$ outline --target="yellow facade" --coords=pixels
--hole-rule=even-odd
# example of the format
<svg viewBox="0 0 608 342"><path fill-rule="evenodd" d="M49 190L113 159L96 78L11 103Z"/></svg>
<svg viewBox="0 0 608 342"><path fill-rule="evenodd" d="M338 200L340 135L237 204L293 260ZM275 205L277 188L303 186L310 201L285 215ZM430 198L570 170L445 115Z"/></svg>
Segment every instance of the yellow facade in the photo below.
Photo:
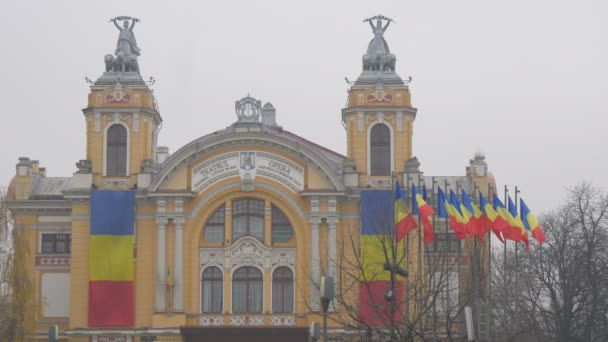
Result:
<svg viewBox="0 0 608 342"><path fill-rule="evenodd" d="M86 135L86 157L78 164L79 171L71 177L47 178L35 162L23 157L17 166L11 202L17 228L27 233L31 251L29 259L41 309L36 312L34 337L44 340L44 331L52 324L59 324L63 338L72 341L102 341L109 336L125 341L136 341L146 334L181 340L180 327L216 327L266 326L306 327L321 319L318 283L322 274L333 276L340 299L330 311L332 332L342 334L353 321L346 312L346 302L356 308L359 294L357 260L360 256L359 233L360 192L372 189L391 189L394 175L403 185L430 181L418 169L413 158L413 124L418 110L412 106L410 88L390 69L386 81L380 75L370 84L364 71L360 79L352 85L341 119L346 129L347 149L345 155L321 147L277 126L273 108L257 104L251 97L241 100L242 108L252 108L256 117L237 114L239 120L222 132L201 137L170 155L157 146L159 127L162 121L150 89L132 72L131 81L121 82L120 73L107 72L92 86L84 112ZM127 327L93 327L88 324L89 292L90 193L94 190L131 190L136 192L135 232L133 252L134 280L134 325ZM262 275L262 309L246 313L235 312L233 274L243 266L259 270ZM279 313L273 311L273 276L278 267L288 268L293 276L293 310ZM417 230L407 236L406 257L402 265L410 271L412 292L425 286L425 261L419 258L421 245ZM222 304L219 312L203 312L202 273L212 266L222 271ZM377 125L383 125L391 134L384 146L389 155L382 175L371 175L373 140L370 131ZM247 213L247 235L233 239L243 226L234 213L242 199L252 199L263 206L256 215L262 220L261 237L256 239L252 232L251 213ZM64 294L63 290L42 282L43 277L64 282L63 276L49 277L45 273L64 273L69 277L69 306L53 300L45 304L44 294ZM273 212L278 210L288 220L292 237L282 242L273 241ZM222 240L208 241L203 230L219 208L224 208ZM118 124L126 130L125 152L114 156L108 131ZM489 184L486 169L461 178L487 188ZM125 171L117 175L109 171L114 158L124 158ZM70 235L71 249L64 250L59 238L65 238L65 233ZM413 300L407 312L419 310ZM48 312L62 312L63 316L49 317Z"/></svg>

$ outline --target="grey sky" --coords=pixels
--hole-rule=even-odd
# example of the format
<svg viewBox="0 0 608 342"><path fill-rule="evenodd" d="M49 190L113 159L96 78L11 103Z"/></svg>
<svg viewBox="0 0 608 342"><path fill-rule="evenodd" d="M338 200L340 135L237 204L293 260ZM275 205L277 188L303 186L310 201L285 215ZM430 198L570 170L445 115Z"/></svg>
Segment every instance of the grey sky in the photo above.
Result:
<svg viewBox="0 0 608 342"><path fill-rule="evenodd" d="M483 151L499 185L518 186L531 209L537 213L553 207L563 199L566 187L587 179L608 190L607 118L608 68L608 1L515 0L511 1L281 1L162 1L13 1L4 3L0 23L2 79L0 86L2 133L0 137L0 185L7 185L14 173L17 156L38 158L50 176L70 176L75 170L74 162L85 157L84 119L81 110L86 104L88 89L84 76L95 79L104 71L103 56L114 51L118 30L107 20L120 14L141 18L134 31L142 52L139 62L144 77L154 76L158 81L154 87L164 122L158 144L169 146L172 153L191 140L234 123L234 101L248 94L276 106L278 123L286 129L345 154L345 133L340 121L340 110L346 102L346 76L354 80L361 70L361 56L373 35L362 19L381 13L397 21L385 34L392 52L397 55L397 71L404 79L412 75L412 104L418 108L414 139L414 154L420 159L425 175L461 175L475 151Z"/></svg>

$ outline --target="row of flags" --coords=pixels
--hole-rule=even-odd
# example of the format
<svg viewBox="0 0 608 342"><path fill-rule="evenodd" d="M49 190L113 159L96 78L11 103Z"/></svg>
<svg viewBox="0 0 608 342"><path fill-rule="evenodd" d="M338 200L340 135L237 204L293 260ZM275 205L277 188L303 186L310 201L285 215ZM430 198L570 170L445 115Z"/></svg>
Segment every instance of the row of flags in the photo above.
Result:
<svg viewBox="0 0 608 342"><path fill-rule="evenodd" d="M520 214L515 204L508 196L508 207L503 204L495 193L492 206L480 191L479 194L479 206L473 202L466 192L461 193L462 201L451 189L449 196L438 186L437 217L449 219L449 225L460 241L468 236L476 237L482 242L484 235L491 230L503 244L507 240L522 242L529 248L528 232L540 243L546 240L545 235L536 218L521 198L520 201ZM434 210L427 202L427 195L426 186L422 186L422 193L418 192L417 186L412 186L411 212L409 208L407 199L398 181L395 188L395 237L398 243L411 231L418 227L413 215L418 215L422 224L425 245L432 243L434 237L431 217L436 214Z"/></svg>

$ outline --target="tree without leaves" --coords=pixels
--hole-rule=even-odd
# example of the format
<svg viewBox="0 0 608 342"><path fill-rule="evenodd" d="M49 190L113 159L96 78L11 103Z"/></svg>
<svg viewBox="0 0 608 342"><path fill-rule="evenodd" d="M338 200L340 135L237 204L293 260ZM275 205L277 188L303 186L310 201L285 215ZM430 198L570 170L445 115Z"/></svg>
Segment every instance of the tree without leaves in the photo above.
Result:
<svg viewBox="0 0 608 342"><path fill-rule="evenodd" d="M358 220L346 223L341 221L339 232L340 236L336 263L338 271L337 280L337 295L333 305L335 309L330 318L351 331L358 331L358 337L354 340L370 341L378 338L399 341L410 341L416 339L433 341L433 336L443 336L449 340L457 340L462 333L462 313L464 306L461 298L472 296L464 294L471 286L461 286L466 282L458 278L457 265L447 252L439 250L430 250L426 248L423 253L428 256L432 256L433 262L422 263L423 273L415 272L418 266L416 261L418 240L417 232L410 232L410 258L407 257L408 248L396 248L392 234L378 235L372 244L385 256L383 262L391 262L394 251L397 263L411 272L407 279L399 278L401 284L406 283L403 295L394 302L396 315L391 315L384 298L373 300L371 304L382 324L371 324L360 314L359 291L367 291L371 298L371 284L380 274L365 274L366 260L361 251ZM462 292L458 295L446 296L450 278L452 286L459 286ZM376 269L386 272L379 263Z"/></svg>
<svg viewBox="0 0 608 342"><path fill-rule="evenodd" d="M497 331L505 331L504 327L512 324L518 314L521 330L558 341L608 341L608 288L604 285L608 283L608 194L585 182L570 189L565 203L556 209L541 217L540 223L547 235L547 241L540 246L536 245L519 254L519 286L515 287L514 278L515 271L514 254L512 248L507 251L508 268L504 271L502 250L494 254L493 262L494 268L492 274L494 302L498 304L496 324L500 326ZM518 332L512 331L507 338ZM505 304L505 296L510 299Z"/></svg>
<svg viewBox="0 0 608 342"><path fill-rule="evenodd" d="M34 298L35 291L34 284L32 280L30 252L25 232L13 230L13 222L11 213L8 206L5 188L0 188L0 341L25 341L33 331L33 318L37 308Z"/></svg>

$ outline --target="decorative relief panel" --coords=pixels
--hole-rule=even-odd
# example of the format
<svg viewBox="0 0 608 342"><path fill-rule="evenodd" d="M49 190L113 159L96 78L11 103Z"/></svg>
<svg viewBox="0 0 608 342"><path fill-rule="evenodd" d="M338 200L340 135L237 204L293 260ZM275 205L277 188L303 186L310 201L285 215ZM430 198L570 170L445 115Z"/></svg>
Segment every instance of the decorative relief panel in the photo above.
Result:
<svg viewBox="0 0 608 342"><path fill-rule="evenodd" d="M131 342L132 340L131 336L93 336L92 339L93 342Z"/></svg>
<svg viewBox="0 0 608 342"><path fill-rule="evenodd" d="M223 248L201 248L200 252L201 272L205 268L211 266L216 266L223 270L226 260L225 256L225 252Z"/></svg>
<svg viewBox="0 0 608 342"><path fill-rule="evenodd" d="M370 187L375 188L384 188L391 187L391 182L390 178L370 178L367 183Z"/></svg>
<svg viewBox="0 0 608 342"><path fill-rule="evenodd" d="M246 316L232 316L231 318L230 325L242 326L246 324L247 320L246 321Z"/></svg>
<svg viewBox="0 0 608 342"><path fill-rule="evenodd" d="M279 266L288 266L295 270L296 252L295 248L274 248L265 246L255 238L249 237L242 237L235 244L222 248L218 248L200 247L200 271L209 266L215 266L227 271L232 271L243 266L253 266L267 270Z"/></svg>
<svg viewBox="0 0 608 342"><path fill-rule="evenodd" d="M218 315L220 316L201 316L199 319L199 325L202 326L220 326L224 325L224 316Z"/></svg>
<svg viewBox="0 0 608 342"><path fill-rule="evenodd" d="M70 266L71 264L71 260L70 256L65 256L43 255L36 255L35 260L35 265L38 266Z"/></svg>
<svg viewBox="0 0 608 342"><path fill-rule="evenodd" d="M131 186L131 182L130 178L107 178L102 180L102 186L105 188L123 188Z"/></svg>
<svg viewBox="0 0 608 342"><path fill-rule="evenodd" d="M277 316L271 316L271 325L278 326L292 326L296 325L296 321L295 316L289 315L279 315Z"/></svg>
<svg viewBox="0 0 608 342"><path fill-rule="evenodd" d="M291 248L274 248L272 251L272 268L283 266L287 266L293 269L295 266L295 260L296 258L295 249Z"/></svg>
<svg viewBox="0 0 608 342"><path fill-rule="evenodd" d="M248 319L247 324L250 325L255 326L259 326L264 325L264 316L248 316Z"/></svg>
<svg viewBox="0 0 608 342"><path fill-rule="evenodd" d="M226 153L206 160L193 167L192 172L192 191L199 192L212 185L226 178L239 175L243 183L252 184L257 176L261 176L275 180L283 184L295 192L300 191L304 189L304 168L297 164L289 160L274 154L265 152L247 151Z"/></svg>
<svg viewBox="0 0 608 342"><path fill-rule="evenodd" d="M254 240L247 239L246 241L238 241L230 253L231 261L233 269L245 265L256 265L260 267L260 268L264 268L264 257L265 251L263 250L263 246L259 246Z"/></svg>

